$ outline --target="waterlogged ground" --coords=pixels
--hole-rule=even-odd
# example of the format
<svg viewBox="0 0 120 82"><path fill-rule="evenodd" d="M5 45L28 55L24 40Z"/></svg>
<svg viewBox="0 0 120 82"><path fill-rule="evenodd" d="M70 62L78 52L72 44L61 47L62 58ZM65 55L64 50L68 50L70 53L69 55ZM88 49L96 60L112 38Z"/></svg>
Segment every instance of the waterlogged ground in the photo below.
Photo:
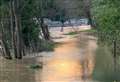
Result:
<svg viewBox="0 0 120 82"><path fill-rule="evenodd" d="M91 75L94 68L94 52L96 48L97 47L96 42L94 37L86 36L83 34L84 35L79 35L81 36L77 39L73 39L65 42L56 48L55 49L55 50L52 57L48 59L45 63L44 67L42 71L42 74L39 75L39 72L36 78L37 80L37 82L39 82L40 78L43 82L50 82L48 81L54 82L52 81L61 82L82 82L84 80L88 80L90 82L92 80L92 76ZM38 77L41 75L41 78ZM42 59L45 60L45 58ZM84 36L84 39L83 37ZM80 41L82 42L79 42ZM39 59L38 60L39 62Z"/></svg>
<svg viewBox="0 0 120 82"><path fill-rule="evenodd" d="M53 40L60 43L60 44L57 45L53 52L44 52L37 54L33 54L35 55L28 56L21 60L6 60L1 57L0 60L0 82L94 82L92 79L92 73L94 69L95 65L95 54L97 47L97 42L96 38L90 35L85 34L87 33L82 33L75 35L65 35L65 33L75 30L71 30L72 28L65 29L64 32L60 32L60 30L56 30L55 28L51 30L51 34L53 35ZM32 70L31 65L40 65L41 63L43 64L43 68L41 69L33 69ZM80 27L79 30L83 27Z"/></svg>

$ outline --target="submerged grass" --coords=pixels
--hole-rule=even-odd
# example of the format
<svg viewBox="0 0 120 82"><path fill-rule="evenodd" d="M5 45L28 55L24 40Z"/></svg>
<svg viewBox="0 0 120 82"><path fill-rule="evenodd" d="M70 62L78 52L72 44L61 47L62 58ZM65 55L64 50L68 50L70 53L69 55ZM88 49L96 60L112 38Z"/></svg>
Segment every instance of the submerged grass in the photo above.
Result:
<svg viewBox="0 0 120 82"><path fill-rule="evenodd" d="M75 35L79 33L76 31L72 32L70 32L63 35Z"/></svg>
<svg viewBox="0 0 120 82"><path fill-rule="evenodd" d="M33 69L42 69L44 67L42 65L34 64L30 65L30 68Z"/></svg>
<svg viewBox="0 0 120 82"><path fill-rule="evenodd" d="M88 29L90 30L79 31L82 32L88 32L95 33L97 31L94 29Z"/></svg>
<svg viewBox="0 0 120 82"><path fill-rule="evenodd" d="M109 47L102 45L101 47L100 45L96 52L95 62L96 60L95 68L93 72L93 79L98 80L102 82L112 82L117 81L115 82L120 82L120 77L119 79L120 73L120 69L119 71L120 67L118 65L118 68L115 72L115 69L113 68L115 68L113 55L112 54L109 48Z"/></svg>
<svg viewBox="0 0 120 82"><path fill-rule="evenodd" d="M63 35L74 35L78 34L82 32L87 32L85 33L94 34L98 32L94 29L90 29L88 30L78 31L70 32L66 34Z"/></svg>
<svg viewBox="0 0 120 82"><path fill-rule="evenodd" d="M53 51L55 47L55 43L51 41L47 41L43 40L40 42L39 49L39 51Z"/></svg>
<svg viewBox="0 0 120 82"><path fill-rule="evenodd" d="M39 51L49 51L47 52L52 51L54 51L54 47L55 48L60 45L64 43L60 42L56 42L50 41L42 41L39 48Z"/></svg>

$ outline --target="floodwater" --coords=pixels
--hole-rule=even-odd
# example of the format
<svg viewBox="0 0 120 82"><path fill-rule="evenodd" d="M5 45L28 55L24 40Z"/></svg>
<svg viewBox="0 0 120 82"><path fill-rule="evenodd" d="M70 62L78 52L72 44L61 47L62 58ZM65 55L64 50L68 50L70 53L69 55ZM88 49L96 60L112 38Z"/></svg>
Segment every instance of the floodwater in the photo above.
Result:
<svg viewBox="0 0 120 82"><path fill-rule="evenodd" d="M62 36L61 38L57 38L53 40L55 41L61 43L57 45L53 52L45 52L39 53L37 57L25 57L24 59L20 60L6 60L1 57L0 60L0 82L93 82L92 79L92 75L95 65L95 54L97 47L97 42L96 38L91 35L87 35L86 33L82 33L75 35L64 35L64 31L63 33L57 33L60 35L54 37ZM41 64L41 63L43 64L43 68L41 69L31 69L30 66L36 64Z"/></svg>
<svg viewBox="0 0 120 82"><path fill-rule="evenodd" d="M92 76L91 75L94 68L94 59L95 51L97 47L96 43L96 39L94 37L83 34L79 34L81 35L75 36L75 38L66 39L66 41L61 40L63 41L62 44L61 44L57 47L56 47L52 57L48 59L45 63L44 67L42 71L41 78L39 78L39 72L36 78L37 80L35 81L39 82L39 80L42 80L44 82L50 82L48 81L53 82L53 81L60 82L81 82L85 80L90 80L88 81L92 80ZM42 59L45 60L45 58ZM77 40L76 38L77 36ZM39 62L39 59L38 60Z"/></svg>

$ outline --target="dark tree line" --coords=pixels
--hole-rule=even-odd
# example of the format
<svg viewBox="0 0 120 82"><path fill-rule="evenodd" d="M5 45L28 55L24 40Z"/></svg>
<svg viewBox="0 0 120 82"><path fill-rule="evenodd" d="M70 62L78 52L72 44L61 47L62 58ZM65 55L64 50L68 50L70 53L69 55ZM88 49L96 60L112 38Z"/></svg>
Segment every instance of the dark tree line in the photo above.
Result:
<svg viewBox="0 0 120 82"><path fill-rule="evenodd" d="M36 44L41 42L39 41L43 39L46 40L50 40L49 30L47 25L44 24L44 20L43 20L46 15L46 14L48 10L45 10L45 8L50 8L47 6L52 6L47 2L46 2L43 0L34 0L36 1L30 0L26 0L28 1L22 0L2 0L0 3L0 22L0 41L2 48L2 53L5 58L10 59L14 56L14 58L20 59L25 55L26 49L30 49L30 47L35 48L39 45ZM42 33L43 37L41 38L39 38L40 31ZM37 4L40 3L42 4ZM36 19L38 20L33 20ZM39 23L36 22L38 21Z"/></svg>
<svg viewBox="0 0 120 82"><path fill-rule="evenodd" d="M14 58L20 59L25 55L28 50L35 51L35 50L39 50L40 46L43 47L39 44L42 44L43 40L49 41L50 39L49 29L47 25L44 22L44 18L47 18L53 20L61 21L62 25L63 28L64 24L65 21L75 17L75 18L77 17L79 18L84 15L81 15L81 13L84 14L89 20L91 25L92 22L90 10L90 0L85 0L85 2L81 2L77 0L71 1L72 0L68 0L68 3L65 4L65 1L59 0L1 0L0 3L0 41L1 43L3 56L8 59L11 59L14 55ZM83 7L85 11L85 13L81 12ZM79 3L85 3L83 4L81 8ZM72 6L70 4L71 2ZM63 29L64 28L60 29L63 30ZM67 5L68 4L70 5Z"/></svg>

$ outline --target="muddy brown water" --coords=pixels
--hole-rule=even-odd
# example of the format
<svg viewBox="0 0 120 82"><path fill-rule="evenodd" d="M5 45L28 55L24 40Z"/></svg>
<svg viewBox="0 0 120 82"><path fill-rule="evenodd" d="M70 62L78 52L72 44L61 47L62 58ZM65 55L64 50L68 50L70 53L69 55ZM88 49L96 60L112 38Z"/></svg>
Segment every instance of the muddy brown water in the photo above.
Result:
<svg viewBox="0 0 120 82"><path fill-rule="evenodd" d="M53 52L46 52L40 53L38 54L42 54L43 57L39 56L35 57L27 57L21 60L6 60L1 57L0 60L0 82L93 82L92 79L92 74L94 67L95 63L94 59L95 53L97 46L97 42L96 38L90 35L88 35L84 33L83 33L71 38L69 38L71 39L64 42L64 41L59 45L55 48ZM41 69L31 69L30 66L31 65L35 64L39 64L42 62L43 64L43 68Z"/></svg>

